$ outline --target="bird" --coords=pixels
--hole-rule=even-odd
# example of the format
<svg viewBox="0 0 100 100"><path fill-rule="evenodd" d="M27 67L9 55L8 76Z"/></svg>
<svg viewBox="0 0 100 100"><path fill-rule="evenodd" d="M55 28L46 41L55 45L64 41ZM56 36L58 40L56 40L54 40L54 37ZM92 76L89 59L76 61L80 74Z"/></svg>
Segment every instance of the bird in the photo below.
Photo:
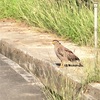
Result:
<svg viewBox="0 0 100 100"><path fill-rule="evenodd" d="M56 54L56 56L60 59L61 63L60 68L64 67L67 61L68 62L75 62L73 61L77 62L78 60L79 64L79 65L83 65L80 63L80 60L72 51L65 47L57 40L53 40L52 43L54 46L54 50Z"/></svg>

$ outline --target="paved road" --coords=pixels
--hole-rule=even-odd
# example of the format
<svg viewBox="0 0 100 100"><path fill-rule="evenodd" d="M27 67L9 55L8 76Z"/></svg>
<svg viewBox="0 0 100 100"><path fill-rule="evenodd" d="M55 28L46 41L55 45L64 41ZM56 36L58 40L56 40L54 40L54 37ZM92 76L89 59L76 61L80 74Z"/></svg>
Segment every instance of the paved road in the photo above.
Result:
<svg viewBox="0 0 100 100"><path fill-rule="evenodd" d="M10 60L2 55L0 53L0 100L46 100L41 88L40 89L41 85L39 87L39 81L38 81L34 78L33 80L33 77L26 72L15 63Z"/></svg>

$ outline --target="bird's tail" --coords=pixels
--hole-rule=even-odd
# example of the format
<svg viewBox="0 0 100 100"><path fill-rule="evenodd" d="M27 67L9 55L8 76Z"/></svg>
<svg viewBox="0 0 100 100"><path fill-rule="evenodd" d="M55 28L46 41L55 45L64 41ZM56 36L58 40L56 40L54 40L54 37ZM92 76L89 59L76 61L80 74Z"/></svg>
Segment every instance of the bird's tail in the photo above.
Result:
<svg viewBox="0 0 100 100"><path fill-rule="evenodd" d="M79 66L82 67L83 67L83 65L79 60Z"/></svg>

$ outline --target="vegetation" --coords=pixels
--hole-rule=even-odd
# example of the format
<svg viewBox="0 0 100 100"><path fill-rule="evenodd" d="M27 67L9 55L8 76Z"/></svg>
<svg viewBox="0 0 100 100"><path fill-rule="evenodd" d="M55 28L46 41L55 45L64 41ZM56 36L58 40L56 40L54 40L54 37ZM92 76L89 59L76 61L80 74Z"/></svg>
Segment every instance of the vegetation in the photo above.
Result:
<svg viewBox="0 0 100 100"><path fill-rule="evenodd" d="M95 58L91 61L93 62L89 61L88 62L87 64L89 65L86 65L85 73L87 74L86 79L84 83L84 85L88 84L92 82L95 82L100 83L100 56L97 55L99 54L95 54ZM98 53L98 52L97 51L97 53ZM89 64L90 63L92 64ZM90 66L92 67L89 67Z"/></svg>
<svg viewBox="0 0 100 100"><path fill-rule="evenodd" d="M81 69L80 69L79 73L81 70L84 74L85 75L81 77L80 80L81 82L79 86L79 84L77 85L75 84L75 80L73 81L70 80L70 78L69 76L67 80L67 75L65 80L64 78L63 80L64 76L61 76L59 79L55 73L52 77L52 74L50 77L52 81L51 86L53 85L53 89L51 90L50 89L46 88L45 92L43 93L46 95L47 99L48 100L82 100L82 94L84 94L87 90L87 86L88 88L89 83L100 83L100 62L99 62L97 62L97 58L95 60L93 59L84 59L86 60L82 63L84 63L84 67ZM55 83L55 79L56 80L60 87L59 87L61 91L60 94L61 95L59 95L53 91L52 90L57 90L55 89L57 89L57 84ZM47 75L44 79L50 84L49 82L50 82L50 79L48 80L47 76L48 77ZM78 67L76 67L74 71L79 69L78 68ZM46 93L50 94L48 96ZM99 61L100 61L100 58L98 58ZM79 74L77 70L76 73L78 73ZM58 88L58 91L57 92L60 90ZM73 74L74 76L74 73ZM78 78L78 75L77 76ZM80 75L79 76L80 78ZM57 78L54 78L55 77Z"/></svg>
<svg viewBox="0 0 100 100"><path fill-rule="evenodd" d="M0 0L0 18L14 18L26 21L29 25L30 24L34 26L37 26L53 32L66 39L69 39L78 44L83 45L81 44L88 45L93 45L94 32L93 21L93 7L87 7L83 4L77 3L78 0ZM100 32L100 24L99 26L99 34ZM100 23L100 16L98 20ZM100 11L99 13L98 16L100 13ZM80 6L81 5L83 6Z"/></svg>
<svg viewBox="0 0 100 100"><path fill-rule="evenodd" d="M87 6L83 4L82 6L79 4L75 2L78 0L0 0L0 18L12 18L25 21L29 24L33 26L35 26L43 28L46 30L49 30L55 33L59 36L63 37L65 39L69 39L76 43L80 45L94 45L94 27L93 22L94 24L93 18L94 14L93 13L93 7L87 7ZM89 73L87 69L87 78L84 84L86 84L92 82L99 82L100 80L100 75L99 77L100 70L96 62L95 65L90 71ZM52 95L54 100L57 100L57 98L60 98L58 99L59 100L63 99L59 96L54 94L55 95ZM100 33L100 24L98 24L98 33ZM72 95L70 91L74 91L70 89L69 90L69 98L71 97L70 95ZM100 23L100 17L98 16L98 23ZM100 34L99 36L98 34L98 39L100 39ZM99 47L100 45L100 40L99 41ZM88 67L86 68L89 68L89 65L87 65ZM100 12L97 13L99 13L98 15L100 15ZM99 8L100 10L100 6L99 4ZM70 84L66 84L68 85ZM69 86L65 86L67 87ZM51 94L53 94L52 92Z"/></svg>

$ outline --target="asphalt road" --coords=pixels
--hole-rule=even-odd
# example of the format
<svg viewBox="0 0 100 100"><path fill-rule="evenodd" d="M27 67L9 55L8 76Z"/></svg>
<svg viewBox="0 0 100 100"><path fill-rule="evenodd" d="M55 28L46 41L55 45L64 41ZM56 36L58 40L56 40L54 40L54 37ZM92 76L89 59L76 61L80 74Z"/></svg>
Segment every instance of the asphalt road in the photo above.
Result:
<svg viewBox="0 0 100 100"><path fill-rule="evenodd" d="M25 79L23 76L25 76L24 73L28 73L26 71L21 68L17 68L18 65L7 58L0 54L0 100L46 100L45 97L45 96L41 88L40 89L41 85L40 87L34 78L32 81L32 77L30 82L29 78L28 80L26 76ZM18 69L17 72L15 69L14 71L14 67L16 69ZM22 75L20 74L21 72L22 74ZM19 70L19 74L18 71L18 70Z"/></svg>

